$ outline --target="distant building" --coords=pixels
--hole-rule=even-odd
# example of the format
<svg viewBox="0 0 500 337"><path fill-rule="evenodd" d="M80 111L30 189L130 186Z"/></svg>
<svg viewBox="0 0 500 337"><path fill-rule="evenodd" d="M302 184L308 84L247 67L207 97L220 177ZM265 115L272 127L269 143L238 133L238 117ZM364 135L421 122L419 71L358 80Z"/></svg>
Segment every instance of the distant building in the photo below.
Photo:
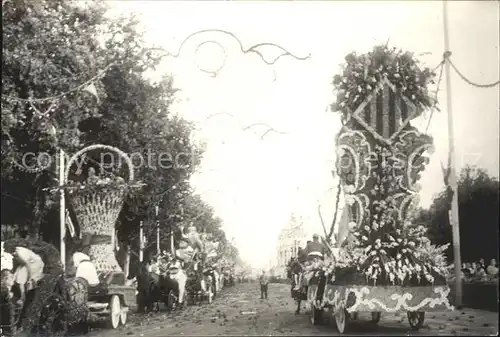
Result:
<svg viewBox="0 0 500 337"><path fill-rule="evenodd" d="M304 228L303 222L301 218L297 219L293 214L290 221L280 232L277 242L277 251L276 260L272 269L275 276L280 276L286 279L286 266L291 258L296 256L300 246L304 248L307 240L307 234Z"/></svg>

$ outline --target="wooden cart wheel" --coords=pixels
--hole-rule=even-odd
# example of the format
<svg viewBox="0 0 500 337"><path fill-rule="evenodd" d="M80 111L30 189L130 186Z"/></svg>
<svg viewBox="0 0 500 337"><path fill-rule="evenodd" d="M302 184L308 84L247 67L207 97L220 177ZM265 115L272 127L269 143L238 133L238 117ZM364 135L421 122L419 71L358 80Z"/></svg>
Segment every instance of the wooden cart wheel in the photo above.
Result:
<svg viewBox="0 0 500 337"><path fill-rule="evenodd" d="M120 324L124 326L126 325L128 318L128 310L122 310L127 308L122 308L120 316Z"/></svg>
<svg viewBox="0 0 500 337"><path fill-rule="evenodd" d="M186 307L187 305L187 295L185 291L183 295L183 299L182 303L179 304L179 307L182 309Z"/></svg>
<svg viewBox="0 0 500 337"><path fill-rule="evenodd" d="M176 306L177 298L173 289L170 289L167 296L167 301L166 305L168 310L171 311L176 309Z"/></svg>
<svg viewBox="0 0 500 337"><path fill-rule="evenodd" d="M311 324L316 325L317 325L321 324L322 321L323 311L324 310L316 308L312 305L311 304L310 316L310 320Z"/></svg>
<svg viewBox="0 0 500 337"><path fill-rule="evenodd" d="M425 312L407 312L408 321L410 326L412 330L419 330L423 325L425 316Z"/></svg>
<svg viewBox="0 0 500 337"><path fill-rule="evenodd" d="M338 331L342 334L346 332L348 326L350 315L344 307L340 307L334 314L335 318L335 322L337 326Z"/></svg>
<svg viewBox="0 0 500 337"><path fill-rule="evenodd" d="M208 299L208 303L212 305L213 299L212 283L210 279L209 279L207 283Z"/></svg>
<svg viewBox="0 0 500 337"><path fill-rule="evenodd" d="M110 309L110 313L109 322L108 322L111 328L114 329L118 328L120 321L121 311L121 307L120 300L118 295L112 295L110 301L109 305Z"/></svg>
<svg viewBox="0 0 500 337"><path fill-rule="evenodd" d="M381 312L371 312L371 318L370 322L374 324L378 324L381 318Z"/></svg>

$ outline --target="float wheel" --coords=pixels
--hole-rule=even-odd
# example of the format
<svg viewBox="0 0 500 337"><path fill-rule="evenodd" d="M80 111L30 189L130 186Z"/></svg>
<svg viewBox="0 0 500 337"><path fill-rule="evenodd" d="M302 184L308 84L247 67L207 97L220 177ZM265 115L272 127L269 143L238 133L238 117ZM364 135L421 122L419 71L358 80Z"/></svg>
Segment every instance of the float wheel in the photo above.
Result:
<svg viewBox="0 0 500 337"><path fill-rule="evenodd" d="M213 300L213 294L211 290L211 288L209 288L208 293L208 303L211 304L212 304Z"/></svg>
<svg viewBox="0 0 500 337"><path fill-rule="evenodd" d="M170 289L168 293L166 302L166 306L169 311L175 310L176 308L177 296L176 298L175 293L173 289Z"/></svg>
<svg viewBox="0 0 500 337"><path fill-rule="evenodd" d="M311 324L316 325L317 325L321 324L323 316L323 310L321 309L315 308L314 305L311 305L310 316L310 320Z"/></svg>
<svg viewBox="0 0 500 337"><path fill-rule="evenodd" d="M186 307L187 305L187 294L185 291L183 295L183 299L182 303L180 303L179 307L182 309Z"/></svg>
<svg viewBox="0 0 500 337"><path fill-rule="evenodd" d="M120 299L118 295L112 295L109 303L110 311L109 322L110 328L114 329L118 328L120 321L121 312L121 308Z"/></svg>
<svg viewBox="0 0 500 337"><path fill-rule="evenodd" d="M335 322L339 333L343 334L348 331L347 330L350 317L350 315L344 307L341 307L337 309L337 310L334 314Z"/></svg>
<svg viewBox="0 0 500 337"><path fill-rule="evenodd" d="M126 325L128 318L128 310L124 310L124 309L128 309L124 307L125 308L122 308L120 316L120 324L124 326Z"/></svg>
<svg viewBox="0 0 500 337"><path fill-rule="evenodd" d="M371 312L371 318L370 322L374 324L378 324L381 318L381 312Z"/></svg>
<svg viewBox="0 0 500 337"><path fill-rule="evenodd" d="M407 312L408 321L411 328L411 329L416 331L420 329L423 325L425 317L425 312L416 312L412 311L414 312Z"/></svg>

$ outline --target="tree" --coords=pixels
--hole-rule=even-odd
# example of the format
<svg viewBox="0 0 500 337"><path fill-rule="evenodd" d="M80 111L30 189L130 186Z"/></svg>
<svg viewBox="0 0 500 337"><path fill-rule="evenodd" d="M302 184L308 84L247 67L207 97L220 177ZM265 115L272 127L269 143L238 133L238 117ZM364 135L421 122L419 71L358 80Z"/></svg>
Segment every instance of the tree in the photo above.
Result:
<svg viewBox="0 0 500 337"><path fill-rule="evenodd" d="M213 210L197 196L192 195L189 179L199 163L202 155L202 146L194 142L191 135L194 125L169 111L176 92L172 79L166 76L156 84L144 77L145 71L154 69L159 61L144 42L134 17L123 17L112 19L106 16L107 5L102 1L87 3L58 0L33 1L17 0L3 3L4 32L4 56L2 62L2 140L6 146L2 146L2 223L29 223L34 232L42 225L46 241L58 237L58 204L41 189L57 183L54 160L45 170L21 170L18 164L26 153L47 153L53 156L60 147L70 154L88 145L99 143L115 146L134 157L136 178L145 184L144 188L127 199L118 221L119 239L126 243L138 243L139 221L153 225L155 219L154 208L159 205L162 239L183 220L183 208L200 230L210 233L218 240L225 240L220 218L215 217ZM87 164L100 163L97 168L102 175L124 174L119 165L103 165L101 154L89 154ZM37 164L35 159L27 164ZM52 98L39 100L33 98ZM195 219L196 214L203 214Z"/></svg>
<svg viewBox="0 0 500 337"><path fill-rule="evenodd" d="M116 146L129 153L136 153L140 146L157 154L177 148L178 152L195 153L183 144L189 144L190 124L181 119L169 116L169 107L175 91L171 79L166 78L159 84L150 84L141 74L159 62L148 52L136 27L137 23L132 16L114 20L105 18L106 8L104 2L95 2L88 6L77 2L52 0L35 2L23 1L6 2L3 9L5 35L2 80L2 137L9 146L2 153L2 189L18 195L8 195L9 200L26 200L21 209L30 211L16 213L25 215L44 209L40 188L54 182L52 170L43 170L34 173L21 170L16 166L24 154L45 152L53 154L57 148L62 148L70 154L85 146L98 142ZM165 188L164 184L158 184L158 176L171 177L175 174L156 171L156 177L146 175L152 170L143 166L138 174L149 187ZM191 162L176 180L187 180L196 163L190 158ZM47 100L35 101L31 97L55 97ZM10 212L2 212L3 220L7 220ZM152 195L158 195L151 188L144 191ZM143 200L142 204L151 205L151 200ZM18 219L14 217L13 221L24 222L22 217ZM166 184L173 185L172 180L167 179ZM178 144L166 144L176 140ZM51 111L45 111L49 107L54 107ZM79 87L84 90L71 90Z"/></svg>
<svg viewBox="0 0 500 337"><path fill-rule="evenodd" d="M498 223L499 217L498 208L499 182L497 178L489 176L484 169L467 166L461 171L458 184L459 215L461 250L461 256L464 261L475 261L481 258L490 259L498 256ZM440 245L452 242L452 231L449 223L447 197L444 190L434 200L429 209L419 211L415 220L428 226L429 237L434 244ZM451 244L446 253L449 262L453 260L453 248Z"/></svg>

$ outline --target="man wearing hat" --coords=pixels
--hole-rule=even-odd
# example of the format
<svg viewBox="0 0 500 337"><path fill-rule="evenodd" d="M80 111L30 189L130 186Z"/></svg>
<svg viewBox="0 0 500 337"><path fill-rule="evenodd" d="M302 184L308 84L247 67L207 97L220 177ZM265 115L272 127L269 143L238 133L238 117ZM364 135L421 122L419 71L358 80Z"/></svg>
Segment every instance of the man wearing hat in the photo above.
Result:
<svg viewBox="0 0 500 337"><path fill-rule="evenodd" d="M326 249L323 244L319 241L319 237L318 233L313 235L313 240L312 242L308 242L306 249L309 262L310 261L314 261L319 259L324 261L324 257L326 253Z"/></svg>

